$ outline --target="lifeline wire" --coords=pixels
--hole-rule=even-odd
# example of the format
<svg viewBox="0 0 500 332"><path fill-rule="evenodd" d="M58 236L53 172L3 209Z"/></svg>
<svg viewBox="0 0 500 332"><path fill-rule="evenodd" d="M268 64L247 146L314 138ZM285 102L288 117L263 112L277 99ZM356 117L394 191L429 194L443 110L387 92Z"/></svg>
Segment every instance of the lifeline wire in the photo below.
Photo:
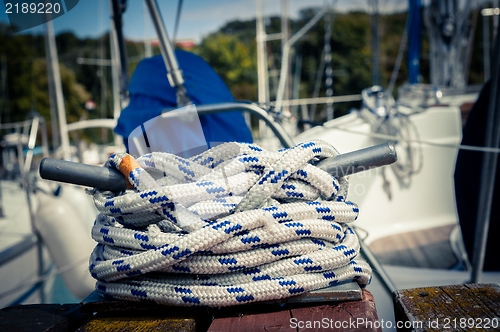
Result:
<svg viewBox="0 0 500 332"><path fill-rule="evenodd" d="M201 305L216 307L279 299L330 286L345 280L355 280L363 287L371 281L371 269L367 263L355 260L360 246L356 235L348 224L356 219L359 211L356 205L345 200L348 187L347 178L337 179L309 163L338 154L332 146L322 141L313 141L275 152L268 152L253 144L225 143L187 160L170 154L154 152L135 159L126 154L112 155L105 166L116 167L124 174L134 188L118 195L108 192L94 191L94 201L100 213L92 230L92 236L98 243L90 258L90 272L97 280L96 289L102 296L134 301L151 300L158 303L184 306Z"/></svg>

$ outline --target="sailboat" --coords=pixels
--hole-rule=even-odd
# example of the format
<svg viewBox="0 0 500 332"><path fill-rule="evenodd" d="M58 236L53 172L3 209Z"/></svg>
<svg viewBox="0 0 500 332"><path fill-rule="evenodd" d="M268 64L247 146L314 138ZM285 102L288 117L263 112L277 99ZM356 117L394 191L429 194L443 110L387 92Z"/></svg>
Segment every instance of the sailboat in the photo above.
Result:
<svg viewBox="0 0 500 332"><path fill-rule="evenodd" d="M7 124L1 124L3 135L2 145L3 177L1 184L1 200L2 208L0 240L0 278L3 284L0 296L0 303L2 307L10 304L42 300L45 294L43 287L47 287L43 283L37 280L39 276L50 271L51 266L43 263L48 261L48 253L39 246L38 238L32 231L32 225L34 213L33 198L31 193L27 186L24 170L32 166L24 160L23 151L31 137L20 129L30 129L33 124L28 121L23 123Z"/></svg>
<svg viewBox="0 0 500 332"><path fill-rule="evenodd" d="M65 292L68 299L83 299L93 288L93 282L87 271L88 252L94 245L90 238L81 235L89 232L95 216L94 206L85 193L74 186L51 185L40 179L37 170L40 159L48 156L47 137L43 118L35 117L33 119L16 123L5 123L0 126L3 136L1 143L2 149L2 179L0 185L1 200L0 237L0 307L18 304L47 303L60 300L64 301L64 297L59 292ZM37 138L42 139L42 146L36 146ZM62 286L63 279L66 286Z"/></svg>
<svg viewBox="0 0 500 332"><path fill-rule="evenodd" d="M54 301L82 300L93 288L93 282L88 273L87 268L89 253L94 244L90 237L81 235L89 234L95 215L95 209L91 201L81 188L68 185L52 185L42 180L38 174L38 162L49 154L47 134L44 119L35 113L34 117L23 122L1 124L2 169L1 194L2 199L0 241L0 307L18 304L47 303ZM55 88L61 88L59 74L53 76L55 82L59 78L59 85Z"/></svg>

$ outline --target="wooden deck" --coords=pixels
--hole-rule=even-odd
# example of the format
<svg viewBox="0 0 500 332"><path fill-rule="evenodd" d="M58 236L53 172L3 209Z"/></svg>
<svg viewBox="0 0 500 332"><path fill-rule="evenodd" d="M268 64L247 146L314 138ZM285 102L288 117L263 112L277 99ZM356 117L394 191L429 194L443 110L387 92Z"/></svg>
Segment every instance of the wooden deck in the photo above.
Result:
<svg viewBox="0 0 500 332"><path fill-rule="evenodd" d="M399 234L382 238L375 241L369 245L369 247L382 264L394 265L412 267L449 269L457 264L458 262L451 248L449 241L449 236L454 226L448 225L424 230Z"/></svg>
<svg viewBox="0 0 500 332"><path fill-rule="evenodd" d="M0 332L34 331L49 331L106 332L150 331L154 330L169 331L199 332L206 331L214 332L251 331L358 331L381 332L373 296L364 288L358 300L349 300L338 302L304 303L256 303L239 306L222 308L161 306L150 302L143 303L101 299L95 302L90 301L77 304L58 305L54 304L20 305L0 309Z"/></svg>
<svg viewBox="0 0 500 332"><path fill-rule="evenodd" d="M396 321L406 323L396 330L399 331L479 331L500 331L500 287L495 284L467 284L463 285L453 285L437 287L423 287L396 291L393 296Z"/></svg>

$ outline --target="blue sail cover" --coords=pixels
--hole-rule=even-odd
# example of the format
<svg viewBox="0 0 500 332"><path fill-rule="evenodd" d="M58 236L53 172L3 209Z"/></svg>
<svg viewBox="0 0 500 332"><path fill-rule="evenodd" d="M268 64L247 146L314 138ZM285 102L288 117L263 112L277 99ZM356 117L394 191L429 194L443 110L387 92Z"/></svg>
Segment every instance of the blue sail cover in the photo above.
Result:
<svg viewBox="0 0 500 332"><path fill-rule="evenodd" d="M170 86L166 75L167 71L161 55L141 60L134 72L129 87L130 103L121 113L114 131L125 138L137 127L149 120L159 115L166 109L176 109L176 90ZM191 101L196 105L230 102L235 101L229 89L215 71L199 56L182 50L176 50L175 54L184 77L186 90ZM200 120L207 143L211 146L215 143L235 141L252 143L251 133L241 112L234 111L200 116Z"/></svg>

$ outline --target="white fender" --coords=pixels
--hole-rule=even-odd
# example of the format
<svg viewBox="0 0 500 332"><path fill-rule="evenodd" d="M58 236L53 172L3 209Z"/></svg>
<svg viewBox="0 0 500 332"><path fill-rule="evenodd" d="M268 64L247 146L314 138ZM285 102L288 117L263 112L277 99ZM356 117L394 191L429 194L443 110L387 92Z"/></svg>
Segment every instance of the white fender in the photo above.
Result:
<svg viewBox="0 0 500 332"><path fill-rule="evenodd" d="M39 203L36 218L35 226L42 238L44 243L48 249L55 264L62 271L61 275L66 285L73 295L82 299L89 295L95 288L95 281L91 276L88 269L88 263L91 252L96 245L95 241L91 238L90 230L77 211L63 198L54 196L40 190L36 193Z"/></svg>

